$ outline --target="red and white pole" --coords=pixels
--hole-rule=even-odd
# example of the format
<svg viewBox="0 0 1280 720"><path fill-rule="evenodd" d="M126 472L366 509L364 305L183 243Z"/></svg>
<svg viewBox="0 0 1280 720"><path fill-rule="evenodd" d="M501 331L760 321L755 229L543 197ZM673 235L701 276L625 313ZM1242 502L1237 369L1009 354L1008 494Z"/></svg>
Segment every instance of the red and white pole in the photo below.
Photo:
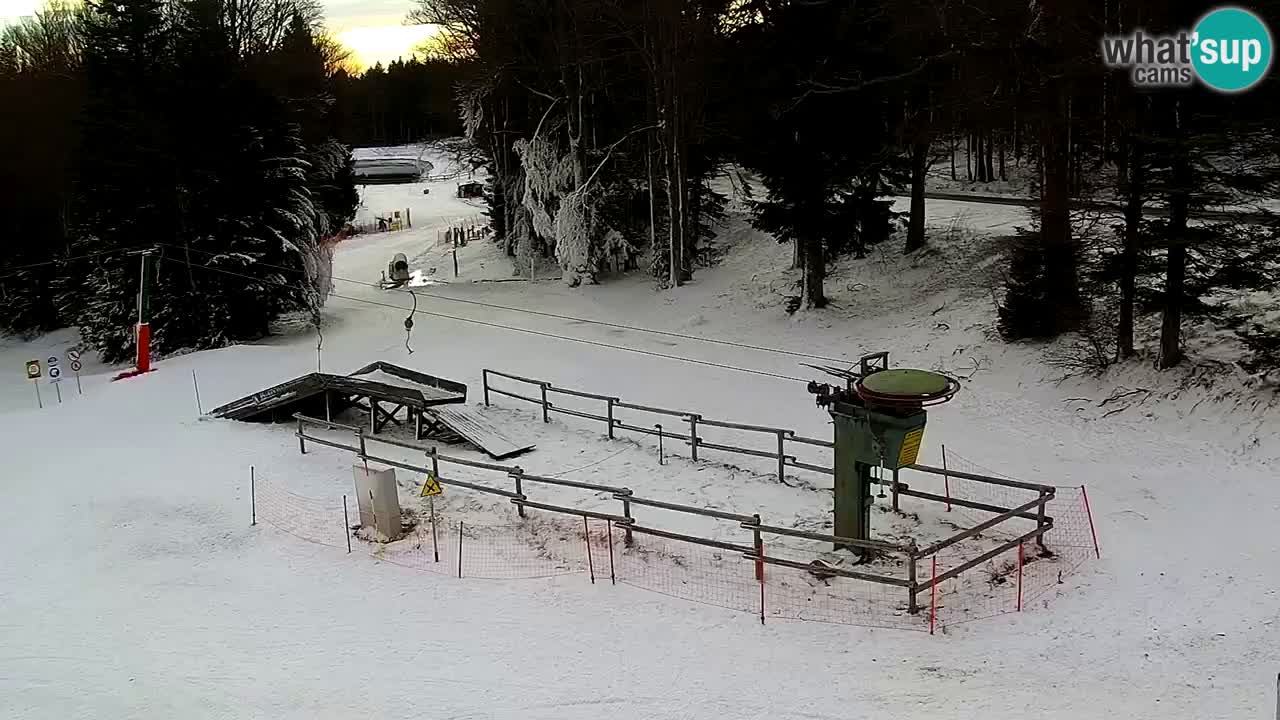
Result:
<svg viewBox="0 0 1280 720"><path fill-rule="evenodd" d="M139 374L150 371L150 333L148 311L147 272L150 253L148 250L140 255L140 278L138 298L138 320L136 332L136 369Z"/></svg>
<svg viewBox="0 0 1280 720"><path fill-rule="evenodd" d="M117 376L115 380L123 379L146 373L151 371L150 352L150 344L148 276L149 260L153 251L147 250L139 253L140 261L140 268L139 287L137 299L137 323L135 327L135 369Z"/></svg>
<svg viewBox="0 0 1280 720"><path fill-rule="evenodd" d="M930 619L929 632L932 636L935 632L937 612L937 557L936 554L932 557L931 564L930 608Z"/></svg>
<svg viewBox="0 0 1280 720"><path fill-rule="evenodd" d="M1017 589L1016 611L1021 612L1023 601L1023 578L1024 556L1024 546L1021 541L1018 546Z"/></svg>

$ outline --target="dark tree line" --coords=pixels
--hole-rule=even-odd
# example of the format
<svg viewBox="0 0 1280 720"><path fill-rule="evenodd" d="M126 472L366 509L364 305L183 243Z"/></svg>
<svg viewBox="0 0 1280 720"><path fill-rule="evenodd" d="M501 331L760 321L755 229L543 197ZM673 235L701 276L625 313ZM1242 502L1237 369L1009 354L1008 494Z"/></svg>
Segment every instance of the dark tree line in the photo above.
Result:
<svg viewBox="0 0 1280 720"><path fill-rule="evenodd" d="M158 248L150 280L155 347L160 351L218 346L264 334L271 319L286 311L318 311L327 290L331 257L324 242L351 218L357 205L349 148L337 140L332 85L336 49L320 35L318 6L301 0L248 3L240 0L116 0L75 7L54 6L6 35L0 53L0 104L15 121L5 122L0 153L22 160L4 164L4 255L0 257L0 317L10 331L39 331L72 323L110 361L130 354L140 260L127 251Z"/></svg>
<svg viewBox="0 0 1280 720"><path fill-rule="evenodd" d="M353 145L366 146L406 144L437 137L456 137L463 132L457 109L455 94L460 72L456 64L444 60L412 58L408 60L395 60L384 67L380 62L360 73L341 68L334 74L332 87L340 137Z"/></svg>

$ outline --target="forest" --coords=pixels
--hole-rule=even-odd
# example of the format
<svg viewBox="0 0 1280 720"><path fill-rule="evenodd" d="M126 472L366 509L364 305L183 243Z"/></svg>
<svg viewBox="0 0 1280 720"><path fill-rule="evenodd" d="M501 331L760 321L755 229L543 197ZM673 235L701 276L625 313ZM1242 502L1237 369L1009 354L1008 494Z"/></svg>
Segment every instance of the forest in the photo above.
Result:
<svg viewBox="0 0 1280 720"><path fill-rule="evenodd" d="M489 223L519 273L533 256L554 259L571 285L599 282L611 257L641 259L658 288L675 289L693 278L726 210L712 181L726 174L750 178L752 224L793 246L799 284L788 310L814 312L828 303L823 281L830 263L893 240L911 254L934 242L924 224L926 178L939 171L980 188L1026 171L1037 202L1028 228L1012 240L994 320L1008 341L1073 337L1089 369L1135 358L1140 321L1157 319L1161 369L1183 360L1182 328L1193 317L1233 333L1249 352L1242 365L1257 373L1280 367L1277 285L1280 224L1271 213L1280 178L1280 89L1274 71L1246 92L1224 94L1201 86L1145 87L1103 62L1100 39L1141 29L1162 34L1193 26L1208 7L1198 3L1095 0L1090 2L761 0L418 0L407 21L438 26L435 42L420 58L354 73L324 31L319 6L304 0L123 0L51 7L0 40L1 190L6 251L0 258L0 317L7 330L26 333L73 323L110 359L128 356L134 259L87 257L111 249L161 246L261 280L271 265L304 271L308 280L294 290L232 276L193 278L181 263L157 262L157 312L184 319L156 338L162 350L214 346L260 335L271 317L288 310L320 312L331 238L355 209L349 147L464 134L487 159ZM1279 18L1280 3L1268 0L1251 8L1263 18ZM910 197L909 213L892 210L898 196Z"/></svg>
<svg viewBox="0 0 1280 720"><path fill-rule="evenodd" d="M984 0L969 2L766 0L419 0L412 20L442 26L441 51L467 72L458 95L467 135L491 157L490 220L519 270L530 252L556 258L571 283L596 282L606 257L621 252L650 257L649 270L662 287L678 286L692 276L724 205L708 181L728 169L745 171L758 181L752 223L793 246L801 278L793 305L821 309L827 302L823 279L832 257L864 255L870 247L902 234L904 252L918 252L928 241L924 220L926 175L946 157L955 180L957 149L964 148L965 173L978 187L1005 178L1011 165L1033 168L1034 224L1013 241L997 310L999 334L1011 342L1073 336L1079 349L1074 362L1091 371L1134 357L1136 319L1159 317L1158 368L1182 362L1182 327L1188 318L1206 319L1235 334L1249 350L1243 366L1256 372L1280 366L1280 315L1276 303L1278 227L1266 203L1276 200L1280 131L1279 85L1274 72L1246 92L1226 94L1201 86L1147 87L1104 65L1100 40L1142 28L1153 36L1191 27L1208 8L1200 3L1097 0L1092 2ZM1262 18L1277 18L1280 5L1271 1L1252 8ZM906 216L891 210L893 196L911 197ZM1103 202L1116 213L1089 212Z"/></svg>

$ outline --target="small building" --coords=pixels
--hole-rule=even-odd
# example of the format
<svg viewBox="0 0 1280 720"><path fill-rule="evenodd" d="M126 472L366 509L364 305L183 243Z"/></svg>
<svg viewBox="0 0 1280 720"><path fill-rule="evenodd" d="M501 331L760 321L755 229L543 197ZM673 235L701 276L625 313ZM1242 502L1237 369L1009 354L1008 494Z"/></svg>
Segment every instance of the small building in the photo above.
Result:
<svg viewBox="0 0 1280 720"><path fill-rule="evenodd" d="M460 183L457 188L457 198L481 198L484 194L483 184L475 181L469 181L464 183Z"/></svg>

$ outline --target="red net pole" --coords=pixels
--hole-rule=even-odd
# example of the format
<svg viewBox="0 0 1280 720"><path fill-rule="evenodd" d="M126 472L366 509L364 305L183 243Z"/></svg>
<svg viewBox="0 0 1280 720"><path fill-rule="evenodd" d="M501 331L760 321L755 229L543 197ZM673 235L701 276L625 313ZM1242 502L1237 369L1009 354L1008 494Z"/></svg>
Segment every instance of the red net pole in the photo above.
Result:
<svg viewBox="0 0 1280 720"><path fill-rule="evenodd" d="M1100 552L1093 518L1091 512L1086 490L1083 484L1081 488L1083 500L1090 527L1093 543L1095 547L1095 555L1100 560Z"/></svg>
<svg viewBox="0 0 1280 720"><path fill-rule="evenodd" d="M1024 544L1020 542L1018 548L1018 564L1017 587L1017 592L1016 609L1019 613L1022 609L1023 591Z"/></svg>
<svg viewBox="0 0 1280 720"><path fill-rule="evenodd" d="M763 559L764 553L763 546L763 542L758 531L754 542L756 555L755 570L756 580L762 584L765 580L765 564Z"/></svg>
<svg viewBox="0 0 1280 720"><path fill-rule="evenodd" d="M945 444L942 447L942 462L944 473L944 490L947 502L946 503L946 511L950 512L952 509L950 501L949 482L949 476L947 473L947 460L945 448Z"/></svg>
<svg viewBox="0 0 1280 720"><path fill-rule="evenodd" d="M760 621L763 626L765 623L765 584L762 579L759 583L760 591Z"/></svg>
<svg viewBox="0 0 1280 720"><path fill-rule="evenodd" d="M936 621L937 569L937 558L935 554L931 560L931 580L930 613L930 635L933 635L935 631Z"/></svg>
<svg viewBox="0 0 1280 720"><path fill-rule="evenodd" d="M589 538L589 529L587 516L583 515L584 535L584 543L585 543L591 583L594 584L595 580L594 569L592 555Z"/></svg>
<svg viewBox="0 0 1280 720"><path fill-rule="evenodd" d="M614 560L614 552L612 532L612 521L607 519L607 536L609 552L610 570L610 574L611 584L616 585L616 578Z"/></svg>

